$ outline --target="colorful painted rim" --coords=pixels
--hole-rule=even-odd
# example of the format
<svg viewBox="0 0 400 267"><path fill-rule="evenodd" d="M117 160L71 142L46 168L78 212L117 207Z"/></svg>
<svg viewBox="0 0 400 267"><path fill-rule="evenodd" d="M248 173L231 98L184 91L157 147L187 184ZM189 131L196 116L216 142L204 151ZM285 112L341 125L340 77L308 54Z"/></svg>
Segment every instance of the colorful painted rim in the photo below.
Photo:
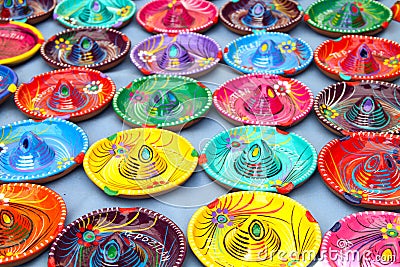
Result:
<svg viewBox="0 0 400 267"><path fill-rule="evenodd" d="M14 240L10 245L1 249L0 265L5 266L18 266L35 258L47 248L54 240L64 227L67 211L65 203L61 196L49 188L39 185L27 183L10 183L0 185L1 208L2 220L9 218L15 227L6 227L8 235L4 233L3 239L4 245L11 240L13 231L20 230L19 234L15 238L20 237L20 240ZM14 215L19 215L12 221Z"/></svg>
<svg viewBox="0 0 400 267"><path fill-rule="evenodd" d="M400 206L400 194L398 183L400 175L397 170L400 163L400 159L398 155L398 148L400 144L400 136L386 133L356 132L358 133L351 133L347 136L341 139L335 139L331 141L322 148L318 157L318 169L323 180L330 190L340 198L353 205L371 208L388 209L398 209Z"/></svg>
<svg viewBox="0 0 400 267"><path fill-rule="evenodd" d="M16 91L18 84L18 79L17 75L12 69L2 65L0 65L0 75L1 79L0 88L0 103L3 103L10 95Z"/></svg>
<svg viewBox="0 0 400 267"><path fill-rule="evenodd" d="M214 4L208 1L202 0L154 0L147 3L137 11L136 18L137 22L147 31L153 33L168 33L191 32L203 32L218 23L218 7ZM160 22L168 10L173 7L176 3L184 3L183 6L193 13L189 15L194 19L192 24L190 27L180 28L166 26L162 23L156 24L155 21Z"/></svg>
<svg viewBox="0 0 400 267"><path fill-rule="evenodd" d="M108 195L132 198L143 198L166 193L176 188L190 177L197 165L198 159L198 154L190 142L179 135L170 131L153 128L137 128L119 132L113 135L98 141L90 147L84 159L83 164L84 169L88 177L101 189ZM130 167L137 166L137 168Z"/></svg>
<svg viewBox="0 0 400 267"><path fill-rule="evenodd" d="M100 71L79 67L71 67L52 71L35 76L27 83L21 84L15 94L15 102L19 110L31 118L38 119L44 119L52 117L56 117L73 121L80 121L88 119L96 115L105 109L111 101L116 91L116 87L112 79ZM62 97L63 86L69 87L68 97ZM75 109L71 109L72 104Z"/></svg>
<svg viewBox="0 0 400 267"><path fill-rule="evenodd" d="M314 51L314 60L318 67L324 74L333 79L338 80L350 81L351 80L379 80L392 81L398 78L400 74L400 64L397 63L400 58L400 44L391 40L377 37L358 35L349 35L333 40L327 40L320 44ZM371 64L371 68L379 68L377 73L366 74L363 68L362 61L358 59L350 53L346 52L352 49L357 50L357 47L350 47L356 40L361 50L365 50L365 46L372 45L374 49L367 51ZM344 71L338 64L338 60L347 59L347 57L349 62L348 66L361 71L355 71L351 73ZM385 69L385 73L382 73L381 68ZM361 73L365 75L360 75Z"/></svg>
<svg viewBox="0 0 400 267"><path fill-rule="evenodd" d="M399 252L398 237L400 225L400 221L399 214L394 212L378 211L366 211L351 214L337 221L327 233L323 237L320 254L324 258L324 262L330 266L338 266L337 261L341 260L348 255L351 259L354 265L361 266L364 264L373 264L370 266L397 266L399 263Z"/></svg>
<svg viewBox="0 0 400 267"><path fill-rule="evenodd" d="M276 0L266 3L270 9L273 17L277 19L274 23L269 24L265 24L261 27L252 27L251 25L247 25L241 20L249 14L248 10L250 10L254 4L259 3L259 2L248 0L243 1L228 1L220 8L219 15L221 20L226 27L234 32L244 35L253 33L255 31L263 30L269 32L273 31L284 32L288 32L300 22L304 13L302 6L298 2L291 0ZM236 11L238 14L234 15ZM249 19L251 22L251 15Z"/></svg>
<svg viewBox="0 0 400 267"><path fill-rule="evenodd" d="M339 135L345 135L349 132L360 131L369 131L394 133L396 134L400 133L400 127L399 123L400 115L400 101L397 100L397 93L400 89L400 86L392 83L365 80L367 81L347 82L339 82L325 88L316 96L313 108L319 120L326 128ZM370 111L364 110L360 101L364 103L371 103L375 109Z"/></svg>
<svg viewBox="0 0 400 267"><path fill-rule="evenodd" d="M313 59L311 46L299 38L292 38L289 34L274 32L261 32L241 37L229 43L224 49L223 57L226 63L234 69L244 73L265 73L289 76L295 75L303 71L309 66ZM272 41L280 44L269 48L270 45L264 46L264 42L270 42ZM253 64L253 58L260 62L256 63L263 67L259 67ZM276 66L275 62L268 62L272 60L272 61L277 60L281 65ZM266 52L271 56L267 57L262 53ZM271 51L261 51L264 49L273 50ZM284 58L285 54L291 55ZM248 65L242 65L244 61Z"/></svg>
<svg viewBox="0 0 400 267"><path fill-rule="evenodd" d="M264 191L275 192L286 194L302 184L314 173L317 163L317 153L314 147L306 140L297 134L284 132L273 127L263 126L241 126L220 133L213 137L204 147L199 157L199 163L208 175L222 185L231 189Z"/></svg>
<svg viewBox="0 0 400 267"><path fill-rule="evenodd" d="M212 104L212 93L205 85L191 78L182 76L166 75L152 75L134 80L128 85L118 90L112 102L114 110L119 117L125 122L135 127L154 127L175 130L184 127L188 127L206 115ZM157 114L156 102L152 107L150 100L159 94L164 94L164 96L171 94L177 99L169 105L178 105L173 108L163 107L157 108L161 112L165 109L167 114L171 113L165 118ZM146 108L150 108L154 114L150 116Z"/></svg>
<svg viewBox="0 0 400 267"><path fill-rule="evenodd" d="M310 89L300 81L276 75L266 74L249 74L229 80L215 90L213 94L213 103L218 112L226 119L236 125L250 124L251 125L260 125L290 127L302 120L308 115L312 108L314 98ZM259 99L268 99L265 102ZM267 107L264 103L268 103Z"/></svg>
<svg viewBox="0 0 400 267"><path fill-rule="evenodd" d="M3 16L4 5L2 3L2 7L0 10L0 14L2 14L0 17L0 21L3 21L8 22L13 20L16 21L23 22L31 24L35 24L40 22L46 19L50 16L54 9L58 1L54 0L47 0L37 1L29 0L27 1L26 2L26 6L33 12L28 15L24 15L20 17L15 18L15 17L12 18ZM20 8L23 9L22 5Z"/></svg>
<svg viewBox="0 0 400 267"><path fill-rule="evenodd" d="M136 5L133 1L127 0L118 0L118 7L116 1L108 0L66 0L58 3L54 11L53 18L67 28L76 28L80 26L95 27L118 28L124 27L133 17L136 10ZM100 9L99 11L90 10L91 6ZM101 17L101 21L97 21L95 20ZM84 19L80 18L81 13ZM108 16L109 20L105 20ZM90 17L94 15L94 18Z"/></svg>
<svg viewBox="0 0 400 267"><path fill-rule="evenodd" d="M132 49L130 56L132 62L144 75L159 74L170 74L197 77L207 73L217 66L222 57L222 51L218 43L209 37L198 33L186 32L188 33L179 33L175 35L167 34L160 34L150 37L139 43ZM179 54L171 56L170 53L177 53ZM178 62L178 66L174 65Z"/></svg>
<svg viewBox="0 0 400 267"><path fill-rule="evenodd" d="M126 242L132 242L130 247L121 247L121 250L126 249L125 253L130 253L138 257L130 260L130 266L170 266L179 267L183 264L187 249L186 240L182 231L175 223L165 216L157 212L142 207L126 208L115 207L96 210L82 216L66 226L57 237L50 250L48 264L49 267L62 266L70 266L70 263L75 260L75 264L78 264L77 256L74 258L68 255L78 255L78 252L85 249L85 244L98 247L89 251L90 254L105 252L100 246L109 239L108 243L110 248L118 240L118 244L124 244L127 246ZM160 257L157 262L152 262L145 264L135 253L143 252L145 253L150 251ZM105 265L110 262L104 262L105 259L98 255L96 259ZM121 257L127 256L125 255L117 255L119 262ZM147 260L149 260L149 255L145 254ZM67 264L65 258L70 261ZM132 245L136 245L133 250ZM117 265L120 266L129 266L127 265ZM169 244L169 250L166 249ZM108 259L111 261L116 259Z"/></svg>
<svg viewBox="0 0 400 267"><path fill-rule="evenodd" d="M328 0L319 0L314 2L306 9L304 19L307 24L312 28L315 28L319 32L328 35L335 35L335 37L347 34L354 34L373 35L387 28L392 19L393 15L391 9L376 1L368 0L361 0L354 2L354 6L348 7L350 8L355 7L361 14L353 19L351 24L355 24L354 27L343 28L332 26L332 20L339 20L335 23L339 23L340 17L335 16L340 14L337 12L346 4L350 4L350 2L343 0L333 2ZM360 26L360 17L365 24Z"/></svg>
<svg viewBox="0 0 400 267"><path fill-rule="evenodd" d="M80 27L72 29L68 29L56 34L51 37L41 46L40 53L44 60L51 66L55 68L65 68L74 66L78 66L95 69L103 71L118 65L128 54L131 46L131 42L127 36L121 32L114 29L99 27ZM60 57L71 55L75 45L77 46L76 50L78 50L80 40L86 36L88 37L93 41L101 44L100 46L106 54L101 61L87 64L78 62L74 64L66 59L60 61Z"/></svg>
<svg viewBox="0 0 400 267"><path fill-rule="evenodd" d="M80 127L70 122L57 118L49 118L38 123L32 120L26 120L15 122L1 127L0 149L0 181L4 183L13 182L21 182L28 181L38 183L44 183L61 177L69 172L82 163L85 153L88 148L89 143L87 135ZM38 147L29 147L22 151L18 150L18 146L26 146L24 140L19 144L22 137L26 138L31 141L27 144L36 144ZM24 152L33 155L33 158L40 160L40 163L30 163L28 159L24 162ZM10 166L10 156L19 161L12 163L17 166ZM40 153L30 153L36 149L40 149ZM33 170L28 170L29 166L33 166ZM23 165L28 162L31 165Z"/></svg>
<svg viewBox="0 0 400 267"><path fill-rule="evenodd" d="M26 35L30 35L32 39L32 43L27 51L8 57L0 57L0 64L11 65L17 64L27 60L33 56L39 49L43 43L44 39L40 31L36 28L28 24L20 22L11 21L4 24L0 23L0 32L3 32L4 28L6 32L8 28L17 28L19 33L23 33ZM29 44L28 40L27 40L26 36L17 36L21 42L25 45ZM3 48L9 46L7 42L8 39L2 39ZM4 37L7 34L5 33L0 35ZM13 49L16 51L20 51L20 49ZM15 44L13 44L13 48L15 48Z"/></svg>
<svg viewBox="0 0 400 267"><path fill-rule="evenodd" d="M321 232L318 224L308 210L296 201L288 197L279 194L264 192L245 192L241 191L221 196L211 203L198 209L191 218L187 230L188 242L194 254L204 265L209 267L224 266L227 262L233 266L260 266L263 262L265 266L289 266L293 265L304 267L309 265L317 254L321 243ZM291 258L284 258L269 254L280 251L288 254L307 255L302 260L295 256ZM245 256L253 261L247 261L240 260ZM264 240L268 237L272 238L262 243L258 240ZM282 246L274 247L279 240ZM233 246L228 247L229 243ZM262 261L259 260L262 255ZM246 242L243 237L246 237Z"/></svg>

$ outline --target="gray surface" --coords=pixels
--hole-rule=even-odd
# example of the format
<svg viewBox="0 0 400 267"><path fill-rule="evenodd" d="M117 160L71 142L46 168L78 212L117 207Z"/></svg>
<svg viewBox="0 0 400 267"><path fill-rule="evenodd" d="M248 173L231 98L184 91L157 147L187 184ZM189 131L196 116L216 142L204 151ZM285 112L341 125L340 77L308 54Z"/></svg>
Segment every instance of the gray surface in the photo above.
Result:
<svg viewBox="0 0 400 267"><path fill-rule="evenodd" d="M81 166L67 176L45 185L56 191L64 198L68 209L67 224L84 214L97 209L116 206L127 207L140 206L152 209L165 215L178 224L185 233L192 215L198 207L211 201L216 197L227 191L215 184L199 168L186 184L177 190L155 199L133 200L107 196L87 178ZM344 216L361 210L345 203L333 195L324 184L319 175L317 171L308 181L288 195L308 208L320 224L322 232L325 233L336 221ZM199 150L204 144L208 140L220 131L233 127L222 119L213 108L207 117L192 127L181 132ZM106 111L87 121L77 123L88 133L91 144L118 131L130 128L123 125L114 113L110 106ZM336 137L318 122L312 111L307 118L296 126L287 130L303 136L312 143L318 152L329 141ZM304 73L294 77L310 87L315 96L321 89L335 82L322 74L313 63ZM14 68L18 75L21 83L29 81L32 76L52 70L38 54L30 60ZM106 72L115 82L118 88L127 85L131 80L142 76L127 57L122 64ZM309 43L313 49L327 38L312 31L305 23L301 22L290 34L295 37L300 37ZM0 121L2 125L27 118L15 107L12 97L0 107ZM197 80L219 84L239 75L221 63L216 69L207 75ZM223 48L226 44L239 36L229 31L220 23L205 33L217 41ZM151 35L144 31L134 19L129 25L121 30L128 35L134 45ZM46 39L64 29L54 21L50 19L37 25ZM378 36L399 41L400 31L400 26L397 22L393 22L386 31ZM22 266L37 267L47 266L48 249L41 256ZM184 266L193 267L202 266L189 248ZM301 1L299 1L305 9L312 1ZM383 1L389 8L395 1ZM218 0L215 4L219 7L226 1ZM136 1L137 6L141 7L146 1Z"/></svg>

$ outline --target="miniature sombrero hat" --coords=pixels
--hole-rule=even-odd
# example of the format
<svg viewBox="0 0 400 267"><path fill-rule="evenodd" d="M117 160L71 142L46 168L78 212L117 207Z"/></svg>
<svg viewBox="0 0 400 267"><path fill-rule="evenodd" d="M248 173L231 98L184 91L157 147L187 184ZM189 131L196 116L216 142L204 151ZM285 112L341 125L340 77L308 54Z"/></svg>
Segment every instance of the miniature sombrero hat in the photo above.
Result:
<svg viewBox="0 0 400 267"><path fill-rule="evenodd" d="M144 126L149 127L166 128L172 130L176 130L184 127L188 127L203 117L208 111L211 106L212 98L211 91L201 83L191 78L181 76L163 75L153 75L134 80L127 86L119 90L116 94L113 100L113 107L118 116L131 126L138 127Z"/></svg>
<svg viewBox="0 0 400 267"><path fill-rule="evenodd" d="M197 165L198 155L194 148L187 140L175 133L163 129L143 128L137 128L119 132L111 136L100 140L91 146L84 160L84 168L89 178L101 189L108 195L132 198L139 198L148 197L168 192L184 182L190 177Z"/></svg>
<svg viewBox="0 0 400 267"><path fill-rule="evenodd" d="M350 1L344 0L337 0L333 2L328 0L318 0L313 3L306 9L304 17L305 22L315 31L333 38L348 34L353 34L374 35L386 29L389 25L392 19L392 11L383 4L377 1L369 0Z"/></svg>
<svg viewBox="0 0 400 267"><path fill-rule="evenodd" d="M244 0L240 1L228 1L222 6L219 13L221 20L228 29L239 34L243 35L252 33L258 30L287 32L294 28L301 20L304 14L302 6L298 2L290 0L275 0L271 1L259 0Z"/></svg>
<svg viewBox="0 0 400 267"><path fill-rule="evenodd" d="M314 103L314 110L318 118L323 125L333 132L340 135L345 135L349 132L365 131L395 133L400 133L399 119L400 115L400 107L397 93L400 89L398 85L390 83L377 81L366 81L356 82L339 82L323 89L316 97Z"/></svg>
<svg viewBox="0 0 400 267"><path fill-rule="evenodd" d="M284 194L289 192L307 180L312 174L316 167L317 153L310 143L303 138L295 134L276 130L275 128L266 126L243 126L234 128L220 133L210 140L203 149L199 158L199 163L210 177L222 185L231 189L267 191L283 193Z"/></svg>
<svg viewBox="0 0 400 267"><path fill-rule="evenodd" d="M311 91L308 87L297 80L276 75L268 74L248 74L228 81L219 87L213 94L213 103L219 113L227 120L236 125L250 124L257 125L275 126L290 127L302 120L311 111L313 100L313 96Z"/></svg>
<svg viewBox="0 0 400 267"><path fill-rule="evenodd" d="M322 178L330 190L336 195L350 204L371 208L388 209L398 209L400 206L400 173L399 169L400 159L399 149L400 139L398 135L383 133L359 132L355 133L351 133L343 139L334 139L323 147L318 157L318 168Z"/></svg>
<svg viewBox="0 0 400 267"><path fill-rule="evenodd" d="M222 52L220 46L212 39L204 35L196 33L185 32L174 35L166 34L160 34L150 37L139 43L132 49L131 56L131 60L138 69L145 75L154 74L166 74L183 75L193 77L198 77L210 71L217 66L222 56Z"/></svg>
<svg viewBox="0 0 400 267"><path fill-rule="evenodd" d="M3 126L3 134L0 140L0 177L1 182L22 182L26 181L38 183L42 183L54 180L66 174L82 163L85 153L88 148L88 138L81 128L70 122L56 118L50 118L40 122L35 122L31 120L26 120Z"/></svg>

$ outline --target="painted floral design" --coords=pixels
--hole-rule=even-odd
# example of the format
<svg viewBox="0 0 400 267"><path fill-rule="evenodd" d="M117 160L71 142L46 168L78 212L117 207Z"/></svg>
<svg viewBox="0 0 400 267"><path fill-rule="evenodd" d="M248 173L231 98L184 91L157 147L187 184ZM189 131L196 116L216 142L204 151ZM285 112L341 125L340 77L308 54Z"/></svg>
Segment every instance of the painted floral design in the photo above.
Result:
<svg viewBox="0 0 400 267"><path fill-rule="evenodd" d="M149 189L159 187L167 184L167 182L163 181L155 181L151 184L153 185L148 186L147 189Z"/></svg>
<svg viewBox="0 0 400 267"><path fill-rule="evenodd" d="M386 227L387 228L381 228L382 237L385 239L394 238L399 238L399 235L400 225L393 225L392 223L388 223Z"/></svg>
<svg viewBox="0 0 400 267"><path fill-rule="evenodd" d="M119 10L117 11L117 15L122 16L120 17L125 17L130 13L131 7L132 6L126 6L124 7L123 7Z"/></svg>
<svg viewBox="0 0 400 267"><path fill-rule="evenodd" d="M127 154L129 150L129 148L125 147L124 143L122 142L120 142L120 143L112 145L112 149L110 150L109 151L110 154L115 156L115 158L125 157Z"/></svg>
<svg viewBox="0 0 400 267"><path fill-rule="evenodd" d="M284 96L290 93L291 91L291 83L290 85L288 81L280 81L280 79L275 85L274 83L273 87L275 91L278 96Z"/></svg>
<svg viewBox="0 0 400 267"><path fill-rule="evenodd" d="M239 55L238 54L234 54L236 55L233 55L233 58L234 64L241 65L242 61Z"/></svg>
<svg viewBox="0 0 400 267"><path fill-rule="evenodd" d="M171 8L176 4L177 0L172 0L168 5L169 8Z"/></svg>
<svg viewBox="0 0 400 267"><path fill-rule="evenodd" d="M238 149L242 149L242 146L246 144L246 141L243 136L235 135L230 135L226 140L227 144L226 145L227 149L235 150Z"/></svg>
<svg viewBox="0 0 400 267"><path fill-rule="evenodd" d="M292 40L288 40L288 41L280 43L278 46L278 47L282 53L291 53L296 50L296 43L291 41Z"/></svg>
<svg viewBox="0 0 400 267"><path fill-rule="evenodd" d="M47 114L47 112L44 108L34 107L33 112L39 114L43 114L43 115Z"/></svg>
<svg viewBox="0 0 400 267"><path fill-rule="evenodd" d="M64 157L66 158L62 158L60 162L59 160L57 163L57 167L58 169L62 169L67 168L70 163L73 162L74 158L72 157L68 158Z"/></svg>
<svg viewBox="0 0 400 267"><path fill-rule="evenodd" d="M57 40L55 40L55 48L59 50L71 50L72 46L73 46L70 42L69 40L65 40L64 38L60 38Z"/></svg>
<svg viewBox="0 0 400 267"><path fill-rule="evenodd" d="M400 54L397 55L384 60L383 64L391 68L394 68L399 67L400 63Z"/></svg>
<svg viewBox="0 0 400 267"><path fill-rule="evenodd" d="M4 154L8 151L8 147L2 142L1 144L0 142L0 156Z"/></svg>
<svg viewBox="0 0 400 267"><path fill-rule="evenodd" d="M8 205L10 199L5 197L5 194L4 193L0 193L0 205Z"/></svg>
<svg viewBox="0 0 400 267"><path fill-rule="evenodd" d="M148 51L140 50L138 53L138 55L141 61L145 63L155 62L156 61L156 57L153 53Z"/></svg>
<svg viewBox="0 0 400 267"><path fill-rule="evenodd" d="M210 58L201 58L199 62L199 66L203 67L206 66L210 65L215 59L212 57L208 57Z"/></svg>
<svg viewBox="0 0 400 267"><path fill-rule="evenodd" d="M333 119L337 117L338 115L339 117L339 113L334 109L329 106L327 106L324 104L323 104L319 106L320 111L325 117Z"/></svg>
<svg viewBox="0 0 400 267"><path fill-rule="evenodd" d="M287 185L289 183L283 183L282 180L270 180L269 182L269 186L272 187L283 187Z"/></svg>
<svg viewBox="0 0 400 267"><path fill-rule="evenodd" d="M79 231L76 235L76 236L78 239L78 244L79 244L86 247L92 246L96 246L99 244L98 240L101 239L101 236L99 236L99 230L95 229L93 229L93 225L89 224L88 224L86 228L83 227L79 229Z"/></svg>
<svg viewBox="0 0 400 267"><path fill-rule="evenodd" d="M218 208L217 210L212 212L212 222L217 225L218 228L223 228L226 226L232 226L233 224L232 220L234 219L234 216L230 215L228 209L222 209Z"/></svg>
<svg viewBox="0 0 400 267"><path fill-rule="evenodd" d="M77 24L77 20L73 18L69 17L65 17L63 18L65 21L66 22L70 24L75 25Z"/></svg>
<svg viewBox="0 0 400 267"><path fill-rule="evenodd" d="M362 191L363 190L358 190L352 189L350 192L351 195L359 199L369 200L368 199L368 194Z"/></svg>
<svg viewBox="0 0 400 267"><path fill-rule="evenodd" d="M129 93L129 98L131 102L138 103L144 103L148 101L149 97L145 92L137 90L137 91Z"/></svg>
<svg viewBox="0 0 400 267"><path fill-rule="evenodd" d="M92 82L86 85L83 89L84 92L88 94L97 94L101 92L102 92L103 84L99 81L92 81Z"/></svg>

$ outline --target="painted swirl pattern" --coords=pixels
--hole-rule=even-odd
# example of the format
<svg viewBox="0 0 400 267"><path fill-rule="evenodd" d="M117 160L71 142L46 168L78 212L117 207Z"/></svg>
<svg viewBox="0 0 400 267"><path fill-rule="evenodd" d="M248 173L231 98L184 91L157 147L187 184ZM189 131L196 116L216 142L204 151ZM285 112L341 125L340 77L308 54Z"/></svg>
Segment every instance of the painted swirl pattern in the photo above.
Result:
<svg viewBox="0 0 400 267"><path fill-rule="evenodd" d="M193 251L205 266L307 266L315 257L320 245L321 235L319 227L309 212L295 201L281 195L263 192L238 192L222 196L208 205L201 208L193 215L188 227L189 243ZM305 253L309 253L307 258Z"/></svg>
<svg viewBox="0 0 400 267"><path fill-rule="evenodd" d="M95 211L85 215L71 223L57 238L52 247L49 256L49 266L54 267L74 266L87 267L118 267L122 266L137 267L153 266L158 267L164 267L181 266L184 257L185 239L182 232L172 221L160 214L143 208L113 208Z"/></svg>
<svg viewBox="0 0 400 267"><path fill-rule="evenodd" d="M51 190L45 187L31 184L13 183L0 185L0 264L13 264L15 267L18 261L23 261L26 257L31 257L45 249L47 244L53 241L55 237L63 228L66 215L66 207L64 202L61 197Z"/></svg>

